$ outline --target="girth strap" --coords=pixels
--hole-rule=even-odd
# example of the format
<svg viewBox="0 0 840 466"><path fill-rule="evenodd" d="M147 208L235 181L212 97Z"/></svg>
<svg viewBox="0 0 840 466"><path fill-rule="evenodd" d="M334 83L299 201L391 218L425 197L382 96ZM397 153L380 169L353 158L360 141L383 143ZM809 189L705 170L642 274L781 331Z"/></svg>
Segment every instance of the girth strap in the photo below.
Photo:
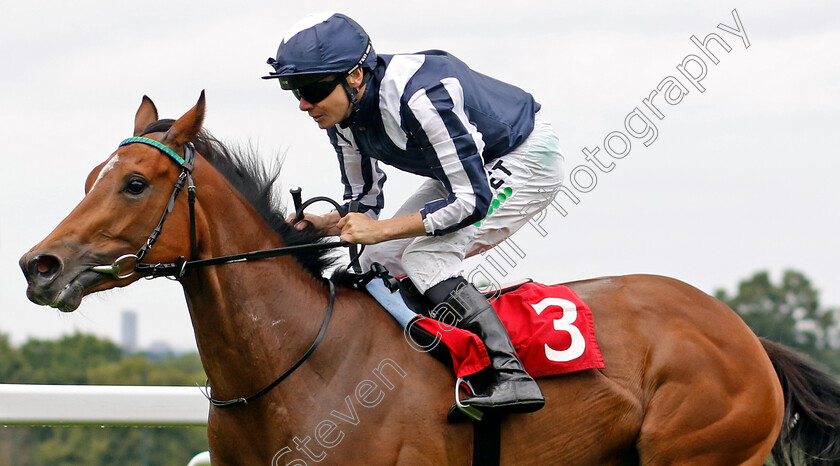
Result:
<svg viewBox="0 0 840 466"><path fill-rule="evenodd" d="M498 466L500 462L501 425L499 417L488 417L481 421L474 421L473 451L473 460L472 464L475 466Z"/></svg>

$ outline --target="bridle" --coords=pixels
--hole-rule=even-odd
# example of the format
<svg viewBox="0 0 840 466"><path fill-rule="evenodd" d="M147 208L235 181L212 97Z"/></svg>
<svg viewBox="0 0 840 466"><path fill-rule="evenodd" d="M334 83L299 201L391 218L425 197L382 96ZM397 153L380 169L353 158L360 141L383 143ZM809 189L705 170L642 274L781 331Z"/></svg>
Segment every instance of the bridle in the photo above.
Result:
<svg viewBox="0 0 840 466"><path fill-rule="evenodd" d="M197 259L197 247L195 213L196 187L192 175L195 158L195 150L192 143L185 144L183 157L169 147L159 141L141 136L128 138L122 141L119 147L135 143L145 144L154 147L168 156L181 167L181 172L176 181L169 200L158 224L137 253L121 255L112 264L93 266L90 270L99 273L110 275L117 279L125 279L136 273L143 273L147 278L172 277L179 281L189 270L201 267L259 260L302 252L347 246L351 247L351 266L358 267L357 263L359 254L351 243L341 241L304 244L205 259ZM173 209L177 198L186 183L188 187L188 196L190 227L191 260L187 260L182 256L172 263L163 263L149 264L140 262L156 241L161 232L165 221ZM329 285L330 294L328 307L324 320L317 336L309 348L299 360L289 369L271 383L251 396L225 400L218 400L210 397L207 382L203 393L213 405L220 408L247 404L265 394L275 387L299 367L316 349L324 335L333 312L335 297L335 285L331 279ZM314 202L325 201L334 205L342 217L346 210L334 200L324 197L316 197L301 203L300 190L292 191L298 221L303 218L303 210ZM135 266L126 272L122 269L132 262ZM353 202L350 209L355 211Z"/></svg>
<svg viewBox="0 0 840 466"><path fill-rule="evenodd" d="M181 167L181 172L176 181L172 193L159 222L148 238L136 254L126 254L119 257L110 265L95 266L90 269L95 272L112 275L116 279L125 279L139 271L144 272L147 265L140 262L158 239L166 219L173 209L177 198L187 181L188 183L190 219L191 257L197 257L197 244L195 226L195 198L196 188L192 176L195 154L194 146L190 143L185 144L183 157L164 144L154 139L143 137L131 137L120 142L119 147L134 143L141 143L154 147L167 155ZM121 269L130 262L134 263L135 267L126 273ZM182 256L178 261L183 268L187 263ZM186 270L181 270L178 275L182 277ZM152 276L155 276L154 265L151 269Z"/></svg>

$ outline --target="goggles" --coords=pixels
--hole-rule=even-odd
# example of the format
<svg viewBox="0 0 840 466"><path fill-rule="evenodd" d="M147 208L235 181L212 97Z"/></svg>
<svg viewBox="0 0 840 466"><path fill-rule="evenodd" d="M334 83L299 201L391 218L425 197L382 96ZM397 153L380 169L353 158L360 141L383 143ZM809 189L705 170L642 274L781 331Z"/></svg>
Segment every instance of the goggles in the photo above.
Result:
<svg viewBox="0 0 840 466"><path fill-rule="evenodd" d="M320 102L330 95L337 86L340 85L344 77L342 76L335 76L335 79L327 81L319 81L292 90L293 95L299 100L303 99L312 104L316 104Z"/></svg>

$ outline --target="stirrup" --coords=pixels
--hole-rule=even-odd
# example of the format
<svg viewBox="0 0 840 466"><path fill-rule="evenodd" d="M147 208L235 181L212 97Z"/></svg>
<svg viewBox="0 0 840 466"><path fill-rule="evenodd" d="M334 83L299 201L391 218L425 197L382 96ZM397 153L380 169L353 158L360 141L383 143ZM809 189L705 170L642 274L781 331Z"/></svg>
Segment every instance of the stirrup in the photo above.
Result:
<svg viewBox="0 0 840 466"><path fill-rule="evenodd" d="M484 415L482 411L477 408L467 405L462 404L460 398L460 389L461 385L465 385L469 389L469 393L476 394L470 382L465 380L461 376L456 380L455 389L455 406L466 416L475 421L481 421Z"/></svg>

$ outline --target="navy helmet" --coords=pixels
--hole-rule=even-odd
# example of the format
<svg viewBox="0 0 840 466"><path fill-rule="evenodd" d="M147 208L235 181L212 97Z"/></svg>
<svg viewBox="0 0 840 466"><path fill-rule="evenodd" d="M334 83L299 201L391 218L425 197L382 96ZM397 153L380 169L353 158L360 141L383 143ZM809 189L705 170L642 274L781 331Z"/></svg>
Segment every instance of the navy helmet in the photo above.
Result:
<svg viewBox="0 0 840 466"><path fill-rule="evenodd" d="M286 90L297 89L322 79L328 75L335 74L348 75L360 67L372 69L375 65L376 57L369 36L360 25L346 15L330 12L325 12L307 16L291 27L284 37L278 49L276 58L269 58L268 62L275 70L262 79L279 79L282 88Z"/></svg>

